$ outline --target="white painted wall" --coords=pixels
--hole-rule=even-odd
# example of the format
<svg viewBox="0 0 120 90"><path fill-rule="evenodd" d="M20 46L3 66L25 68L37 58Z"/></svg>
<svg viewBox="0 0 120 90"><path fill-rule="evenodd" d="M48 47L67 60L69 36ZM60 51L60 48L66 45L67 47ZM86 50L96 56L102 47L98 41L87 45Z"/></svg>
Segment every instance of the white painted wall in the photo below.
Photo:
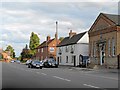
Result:
<svg viewBox="0 0 120 90"><path fill-rule="evenodd" d="M69 50L70 51L66 52L66 46L60 47L57 48L63 48L62 49L62 54L61 55L62 60L60 61L63 62L58 64L60 65L74 65L74 63L71 63L72 59L72 56L76 56L76 65L79 65L79 55L82 54L84 56L88 56L88 51L89 53L88 48L89 48L88 44L84 44L80 43L82 44L79 43L78 44L74 44L75 46L75 50L73 54L70 53L71 47L71 45L69 45ZM66 63L66 56L68 56L68 63ZM58 50L60 49L57 49L57 57L61 56L59 54L58 55Z"/></svg>
<svg viewBox="0 0 120 90"><path fill-rule="evenodd" d="M77 42L79 43L89 43L89 36L87 31L84 36Z"/></svg>
<svg viewBox="0 0 120 90"><path fill-rule="evenodd" d="M72 57L73 56L75 55L76 57L76 65L79 65L79 55L82 54L84 56L89 56L89 50L88 52L89 48L89 39L88 32L86 32L86 34L79 40L77 44L74 44L75 48L75 50L73 54L70 53L71 47L71 45L68 45L69 49L68 53L67 51L66 53L66 46L58 47L57 50L57 57L59 57L61 56L62 61L61 59L62 62L58 64L61 65L74 65L74 63L71 63ZM60 55L58 54L59 50L60 47L62 50L62 54ZM66 63L66 56L68 56L68 63Z"/></svg>

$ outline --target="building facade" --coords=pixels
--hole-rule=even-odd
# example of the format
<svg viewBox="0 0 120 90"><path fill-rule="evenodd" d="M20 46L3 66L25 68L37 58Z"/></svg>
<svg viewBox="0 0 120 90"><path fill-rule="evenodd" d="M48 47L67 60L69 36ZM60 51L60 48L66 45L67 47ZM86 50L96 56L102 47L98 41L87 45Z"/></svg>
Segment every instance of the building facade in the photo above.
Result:
<svg viewBox="0 0 120 90"><path fill-rule="evenodd" d="M57 50L57 63L60 65L67 65L78 66L82 60L81 57L82 56L88 56L88 49L89 45L88 44L89 41L88 36L88 32L85 32L77 34L71 30L68 37L65 37L57 47L58 47Z"/></svg>
<svg viewBox="0 0 120 90"><path fill-rule="evenodd" d="M117 55L120 54L120 24L118 20L119 18L120 20L120 15L107 14L101 13L99 15L91 27L89 31L89 53L91 64L92 67L96 66L94 65L106 67L106 68L113 67L111 68L116 68L118 63L117 59Z"/></svg>
<svg viewBox="0 0 120 90"><path fill-rule="evenodd" d="M36 59L43 60L46 58L54 58L56 61L56 44L59 44L60 41L58 40L56 40L56 38L51 39L50 36L47 36L47 37L46 41L45 41L36 48L37 52L36 50L36 56L35 54Z"/></svg>

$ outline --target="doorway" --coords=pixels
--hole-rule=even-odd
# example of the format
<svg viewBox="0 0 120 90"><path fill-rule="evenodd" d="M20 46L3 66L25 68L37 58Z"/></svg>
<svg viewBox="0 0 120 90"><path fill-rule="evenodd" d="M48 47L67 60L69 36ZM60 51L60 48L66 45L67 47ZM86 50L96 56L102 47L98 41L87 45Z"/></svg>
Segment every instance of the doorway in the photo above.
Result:
<svg viewBox="0 0 120 90"><path fill-rule="evenodd" d="M57 57L57 63L59 66L59 57Z"/></svg>
<svg viewBox="0 0 120 90"><path fill-rule="evenodd" d="M76 56L72 56L72 59L74 63L74 68L76 65Z"/></svg>
<svg viewBox="0 0 120 90"><path fill-rule="evenodd" d="M104 59L105 55L105 47L103 43L100 47L100 65L103 65L104 63L105 57Z"/></svg>

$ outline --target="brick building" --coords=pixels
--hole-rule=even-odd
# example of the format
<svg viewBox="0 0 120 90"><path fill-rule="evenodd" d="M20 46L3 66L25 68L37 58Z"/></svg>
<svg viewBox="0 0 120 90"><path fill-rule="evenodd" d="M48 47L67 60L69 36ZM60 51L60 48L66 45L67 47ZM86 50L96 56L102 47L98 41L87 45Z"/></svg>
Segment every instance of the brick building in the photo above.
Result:
<svg viewBox="0 0 120 90"><path fill-rule="evenodd" d="M117 59L117 55L120 54L120 23L118 19L120 19L120 15L107 14L101 13L99 15L91 27L89 31L89 56L90 54L91 65L92 67L96 65L97 66L109 68L108 67L116 68L118 63Z"/></svg>
<svg viewBox="0 0 120 90"><path fill-rule="evenodd" d="M44 60L46 58L52 58L56 59L56 41L58 45L60 41L58 40L55 39L57 38L50 39L52 38L49 36L48 35L46 40L47 41L45 41L36 48L37 51L36 52L35 58L40 60ZM56 35L54 36L56 37Z"/></svg>

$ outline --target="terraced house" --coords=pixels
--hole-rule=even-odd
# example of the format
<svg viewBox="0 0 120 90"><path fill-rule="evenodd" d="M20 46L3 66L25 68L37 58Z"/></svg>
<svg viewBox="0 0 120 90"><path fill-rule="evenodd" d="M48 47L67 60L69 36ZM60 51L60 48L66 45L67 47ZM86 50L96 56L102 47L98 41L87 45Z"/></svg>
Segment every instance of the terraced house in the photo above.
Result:
<svg viewBox="0 0 120 90"><path fill-rule="evenodd" d="M89 51L91 63L91 67L97 66L109 68L117 68L118 62L117 55L120 54L120 15L116 15L110 14L100 13L99 15L91 27L89 31Z"/></svg>
<svg viewBox="0 0 120 90"><path fill-rule="evenodd" d="M37 50L35 56L36 59L40 60L44 60L46 58L54 58L56 61L56 43L60 44L58 43L61 41L56 39L57 35L55 33L55 38L51 39L51 37L49 36L47 36L46 41L45 41L39 45L36 49Z"/></svg>

